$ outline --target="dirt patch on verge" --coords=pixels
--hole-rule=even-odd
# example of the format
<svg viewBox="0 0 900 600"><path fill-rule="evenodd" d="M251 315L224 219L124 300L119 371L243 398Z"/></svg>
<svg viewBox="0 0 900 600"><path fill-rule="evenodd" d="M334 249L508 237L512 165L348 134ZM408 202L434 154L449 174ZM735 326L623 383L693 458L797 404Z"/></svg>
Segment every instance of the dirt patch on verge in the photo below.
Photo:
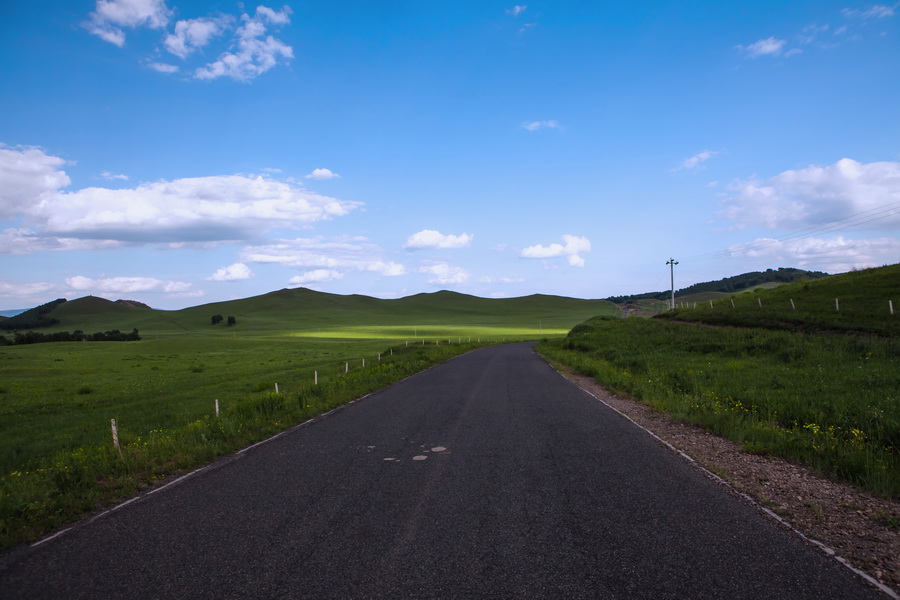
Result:
<svg viewBox="0 0 900 600"><path fill-rule="evenodd" d="M808 538L819 542L834 551L838 557L896 592L900 589L900 503L874 497L848 485L829 480L805 467L793 464L779 458L744 453L736 443L710 433L698 427L673 421L670 417L636 401L614 395L590 378L562 369L563 375L605 403L627 416L729 483L735 490L749 496Z"/></svg>

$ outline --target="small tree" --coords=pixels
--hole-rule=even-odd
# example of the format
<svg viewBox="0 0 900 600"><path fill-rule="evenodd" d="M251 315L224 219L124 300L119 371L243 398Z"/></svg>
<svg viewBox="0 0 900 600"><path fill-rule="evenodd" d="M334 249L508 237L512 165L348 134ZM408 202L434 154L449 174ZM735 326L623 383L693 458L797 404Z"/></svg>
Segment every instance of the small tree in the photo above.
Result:
<svg viewBox="0 0 900 600"><path fill-rule="evenodd" d="M216 325L222 322L223 320L223 316L219 314L215 314L217 315L213 315L211 319L211 323L212 325Z"/></svg>
<svg viewBox="0 0 900 600"><path fill-rule="evenodd" d="M236 320L234 316L228 316L227 320L227 324L228 326L232 326L236 325Z"/></svg>

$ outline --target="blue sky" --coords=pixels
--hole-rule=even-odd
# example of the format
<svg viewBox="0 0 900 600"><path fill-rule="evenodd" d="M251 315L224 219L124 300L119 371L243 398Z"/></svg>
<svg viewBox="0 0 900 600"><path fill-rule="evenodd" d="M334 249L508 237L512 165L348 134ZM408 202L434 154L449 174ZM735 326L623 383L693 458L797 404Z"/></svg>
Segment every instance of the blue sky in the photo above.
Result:
<svg viewBox="0 0 900 600"><path fill-rule="evenodd" d="M445 289L491 298L543 293L590 298L667 289L669 257L677 259L676 287L765 268L796 267L833 272L900 262L900 4L841 1L554 2L301 0L280 4L170 0L59 0L0 5L0 308L24 308L54 299L91 295L139 300L157 308L172 309L303 286L329 292L390 298Z"/></svg>

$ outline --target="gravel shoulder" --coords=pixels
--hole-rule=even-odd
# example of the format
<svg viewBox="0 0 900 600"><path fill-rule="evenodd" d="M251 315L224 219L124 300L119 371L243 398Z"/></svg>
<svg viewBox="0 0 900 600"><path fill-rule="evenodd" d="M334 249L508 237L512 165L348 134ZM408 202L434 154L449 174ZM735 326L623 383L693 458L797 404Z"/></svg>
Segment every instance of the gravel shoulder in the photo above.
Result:
<svg viewBox="0 0 900 600"><path fill-rule="evenodd" d="M790 463L780 458L748 454L741 451L739 445L695 426L673 421L670 417L634 400L612 394L591 378L575 374L562 367L563 375L602 401L630 418L729 483L736 491L744 493L774 513L804 535L834 550L837 556L897 592L900 588L900 503L869 495L851 486L829 480L806 467Z"/></svg>

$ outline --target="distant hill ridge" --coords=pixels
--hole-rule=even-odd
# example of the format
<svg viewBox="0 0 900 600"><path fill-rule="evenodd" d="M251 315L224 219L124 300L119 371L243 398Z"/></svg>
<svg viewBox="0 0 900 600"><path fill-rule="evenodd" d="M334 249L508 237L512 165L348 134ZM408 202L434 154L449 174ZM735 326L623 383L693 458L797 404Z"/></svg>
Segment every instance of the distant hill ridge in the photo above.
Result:
<svg viewBox="0 0 900 600"><path fill-rule="evenodd" d="M19 331L40 328L63 330L103 331L113 329L125 331L137 328L143 333L181 334L191 332L222 333L226 331L269 332L273 335L281 335L286 331L313 331L325 328L343 328L357 326L399 327L426 326L444 323L503 324L514 327L520 323L542 327L568 327L593 316L616 313L614 305L606 300L584 299L538 294L514 298L484 298L445 290L431 293L422 293L397 299L384 299L361 295L342 295L316 291L305 288L290 288L242 299L210 303L173 311L153 309L142 303L133 301L114 301L92 296L72 300L58 299L0 323L0 328ZM219 324L234 316L237 330Z"/></svg>
<svg viewBox="0 0 900 600"><path fill-rule="evenodd" d="M695 294L711 292L732 293L750 289L766 283L789 283L800 280L808 280L819 279L830 275L819 271L810 271L793 268L779 268L746 273L714 281L698 283L676 291L676 296L684 296ZM642 300L666 300L670 298L671 290L661 292L651 292L640 294L609 297L605 299L618 304L628 304Z"/></svg>

